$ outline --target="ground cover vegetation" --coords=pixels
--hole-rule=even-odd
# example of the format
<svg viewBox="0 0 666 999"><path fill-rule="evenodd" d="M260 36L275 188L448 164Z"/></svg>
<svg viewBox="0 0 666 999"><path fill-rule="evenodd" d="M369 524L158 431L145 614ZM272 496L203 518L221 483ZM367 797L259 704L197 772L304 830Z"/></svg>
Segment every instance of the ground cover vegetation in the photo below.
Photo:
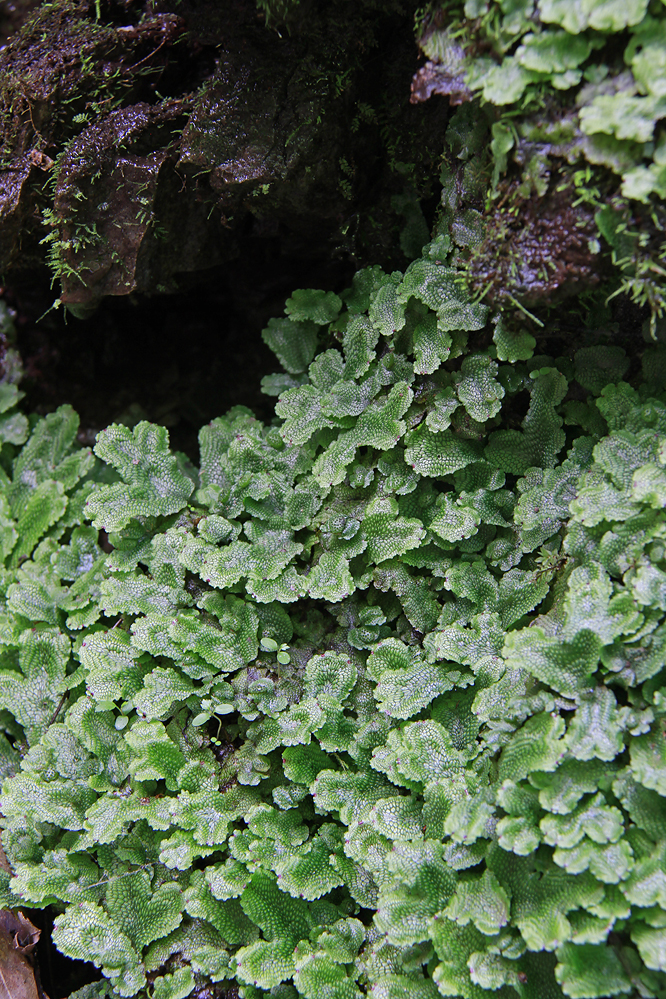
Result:
<svg viewBox="0 0 666 999"><path fill-rule="evenodd" d="M437 237L403 273L364 268L344 293L297 290L263 334L284 369L264 380L264 390L277 397L274 420L265 425L240 406L201 429L199 466L169 449L168 431L150 423L106 428L91 451L76 444L77 416L67 405L41 419L20 414L17 385L2 386L2 683L3 845L12 870L1 875L4 906L56 906L54 940L64 955L95 962L105 978L78 991L78 997L223 995L232 984L247 999L498 997L666 996L666 790L664 645L666 641L666 350L649 344L635 372L624 350L599 331L569 357L540 355L530 333L468 297L446 237Z"/></svg>
<svg viewBox="0 0 666 999"><path fill-rule="evenodd" d="M664 80L666 13L663 3L638 0L621 3L603 0L468 0L464 3L428 3L417 20L417 36L428 60L414 78L412 100L423 101L438 93L460 107L455 117L456 146L442 173L453 233L468 256L479 292L492 302L516 297L524 304L546 304L610 280L619 292L650 308L653 331L665 307L664 232L666 87Z"/></svg>
<svg viewBox="0 0 666 999"><path fill-rule="evenodd" d="M296 289L262 335L282 367L261 384L275 411L265 422L240 405L200 429L198 460L170 448L168 429L145 420L111 424L86 448L71 405L42 416L21 411L20 369L8 354L0 390L0 747L2 834L0 904L56 912L53 939L64 956L94 963L101 977L73 994L78 999L362 999L563 999L666 999L666 352L662 331L663 95L659 90L665 9L656 2L469 0L419 11L416 31L429 61L412 83L415 104L442 93L460 106L449 118L441 171L442 205L429 243L410 166L392 153L390 167L406 184L388 196L403 225L391 233L407 266L363 266L345 290ZM295 0L259 0L266 24L287 50L313 5ZM644 306L645 337L631 342L604 302L614 291ZM83 13L103 34L105 7ZM552 307L582 290L583 298L566 310Z"/></svg>

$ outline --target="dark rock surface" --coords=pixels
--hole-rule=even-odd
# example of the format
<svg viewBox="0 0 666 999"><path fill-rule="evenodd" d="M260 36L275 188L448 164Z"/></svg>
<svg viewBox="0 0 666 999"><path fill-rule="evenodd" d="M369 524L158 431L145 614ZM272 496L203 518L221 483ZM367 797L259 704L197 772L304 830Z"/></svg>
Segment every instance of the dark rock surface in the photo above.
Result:
<svg viewBox="0 0 666 999"><path fill-rule="evenodd" d="M394 263L402 217L390 201L409 192L426 200L431 194L448 111L446 101L410 106L410 80L419 60L412 33L414 3L371 0L303 3L295 20L282 30L267 27L253 0L159 0L155 2L66 0L37 8L0 51L0 271L10 274L41 267L45 258L60 284L60 300L79 316L87 315L106 296L179 291L190 276L235 259L246 237L280 238L288 250Z"/></svg>

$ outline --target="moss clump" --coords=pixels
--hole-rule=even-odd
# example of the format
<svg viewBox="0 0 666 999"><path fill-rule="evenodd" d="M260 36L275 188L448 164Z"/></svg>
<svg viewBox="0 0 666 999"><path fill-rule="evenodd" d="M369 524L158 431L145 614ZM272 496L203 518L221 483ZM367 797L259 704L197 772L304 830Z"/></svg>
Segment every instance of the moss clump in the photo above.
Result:
<svg viewBox="0 0 666 999"><path fill-rule="evenodd" d="M463 5L430 4L417 26L421 47L430 60L414 80L414 99L422 100L434 93L449 95L453 103L472 101L473 112L462 107L449 131L465 136L462 153L450 141L452 183L458 187L458 206L480 212L483 232L478 241L485 261L475 264L480 292L487 277L492 298L501 286L525 302L549 302L600 280L607 284L609 264L618 266L608 290L628 292L639 305L649 307L652 332L665 307L661 202L666 194L662 161L662 120L666 115L661 66L666 59L666 17L663 6L642 0L620 4L597 2L578 4L544 0L508 5L490 0L471 0ZM490 247L507 239L509 262L500 261L501 281L493 281ZM480 160L467 171L455 163L455 157Z"/></svg>

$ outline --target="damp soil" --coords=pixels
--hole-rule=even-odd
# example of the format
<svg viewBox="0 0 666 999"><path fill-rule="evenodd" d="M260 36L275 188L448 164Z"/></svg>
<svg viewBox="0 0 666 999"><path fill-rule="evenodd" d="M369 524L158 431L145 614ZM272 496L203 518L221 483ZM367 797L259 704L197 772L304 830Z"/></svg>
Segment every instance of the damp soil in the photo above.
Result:
<svg viewBox="0 0 666 999"><path fill-rule="evenodd" d="M198 429L233 406L246 406L264 421L272 419L274 400L261 392L261 377L279 370L279 363L263 341L260 333L272 316L282 315L285 301L298 286L339 291L348 285L357 266L350 260L286 252L278 237L266 240L248 239L237 261L201 275L177 294L146 296L136 295L105 299L93 315L81 321L62 309L49 311L55 297L46 273L31 273L23 283L17 281L6 287L4 297L16 315L17 345L25 372L21 387L26 392L25 411L45 414L68 402L81 415L80 442L90 445L98 431L115 421L132 425L144 418L168 427L172 447L198 460Z"/></svg>

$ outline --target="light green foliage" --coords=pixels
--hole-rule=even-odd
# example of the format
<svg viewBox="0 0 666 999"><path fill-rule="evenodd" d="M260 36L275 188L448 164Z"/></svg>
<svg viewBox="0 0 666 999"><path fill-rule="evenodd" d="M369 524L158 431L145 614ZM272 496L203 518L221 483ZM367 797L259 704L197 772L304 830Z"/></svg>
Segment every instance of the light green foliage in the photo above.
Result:
<svg viewBox="0 0 666 999"><path fill-rule="evenodd" d="M496 380L497 366L487 355L479 354L465 357L461 366L460 378L457 385L457 391L458 397L469 415L473 420L484 423L500 411L505 392L501 384Z"/></svg>
<svg viewBox="0 0 666 999"><path fill-rule="evenodd" d="M525 245L516 231L524 218L528 229L532 226L530 200L537 200L547 218L549 200L555 195L581 215L570 225L582 226L586 206L594 210L598 238L588 241L591 267L600 252L616 266L613 292L629 294L638 305L651 308L650 333L656 339L656 321L666 310L662 208L666 192L666 12L662 3L634 0L473 0L453 5L442 0L432 0L416 17L417 40L430 63L427 88L436 80L435 93L462 93L462 107L455 112L446 135L450 153L444 167L440 228L467 257L480 256L478 292L482 299L491 289L514 301L550 282L540 264L521 266ZM525 359L530 335L501 329L495 335L499 360ZM516 247L503 252L502 242L516 238ZM477 211L485 198L486 211Z"/></svg>
<svg viewBox="0 0 666 999"><path fill-rule="evenodd" d="M77 906L71 907L55 921L53 934L54 940L61 951L68 956L80 960L91 961L100 968L111 981L118 996L134 996L145 982L145 975L137 953L129 939L107 913L99 906L92 903L81 903Z"/></svg>
<svg viewBox="0 0 666 999"><path fill-rule="evenodd" d="M99 435L95 448L96 454L116 469L123 482L102 488L87 501L87 512L95 525L111 532L120 530L128 525L133 518L173 514L182 509L194 488L194 483L181 470L177 456L171 455L168 449L168 434L166 430L142 421L131 431L123 426L113 425ZM103 515L103 523L98 519Z"/></svg>
<svg viewBox="0 0 666 999"><path fill-rule="evenodd" d="M666 529L666 396L650 374L664 367L663 347L645 355L646 382L624 383L629 359L613 345L583 348L567 359L534 358L531 338L496 321L479 342L492 346L453 356L461 334L483 327L486 316L427 248L405 275L361 272L349 293L297 292L266 335L289 374L269 427L240 406L202 429L200 469L170 453L165 430L146 424L101 433L94 455L73 447L76 419L67 407L35 423L26 444L2 443L0 678L3 845L14 873L3 880L4 904L60 907L53 938L64 954L94 962L104 976L99 995L185 999L226 980L247 997L282 999L434 999L437 995L475 999L603 999L666 995L666 751ZM555 58L525 36L532 67ZM557 73L581 54L557 49ZM101 550L100 527L109 529L112 553Z"/></svg>
<svg viewBox="0 0 666 999"><path fill-rule="evenodd" d="M565 377L554 368L544 368L533 372L530 386L531 400L528 412L523 422L523 432L512 430L500 430L491 435L484 454L487 461L506 472L522 475L531 467L552 468L565 440L561 418L557 414L556 407L562 402L568 386Z"/></svg>
<svg viewBox="0 0 666 999"><path fill-rule="evenodd" d="M648 0L570 0L540 0L536 3L507 4L499 0L465 4L464 18L426 36L423 43L427 56L440 60L449 38L462 39L448 71L467 74L468 85L486 101L502 108L520 103L531 110L549 90L570 91L573 120L567 120L559 136L593 164L602 163L623 175L623 194L646 201L653 191L663 197L664 182L662 157L659 148L644 146L655 138L655 129L666 114L663 80L665 33L664 11L654 4L648 13ZM535 127L530 118L507 133L506 147L499 140L502 124L493 130L494 154L504 156ZM619 34L624 60L617 60L611 46ZM599 141L602 136L613 136L610 142ZM484 56L478 56L480 42Z"/></svg>
<svg viewBox="0 0 666 999"><path fill-rule="evenodd" d="M318 336L317 324L310 321L299 322L288 317L287 319L271 319L263 334L264 339L267 344L274 352L288 373L293 375L304 371L312 360L316 351Z"/></svg>
<svg viewBox="0 0 666 999"><path fill-rule="evenodd" d="M326 326L336 318L342 305L340 298L334 293L310 289L299 289L294 291L292 297L288 298L285 305L285 311L292 321L312 321L319 325Z"/></svg>

